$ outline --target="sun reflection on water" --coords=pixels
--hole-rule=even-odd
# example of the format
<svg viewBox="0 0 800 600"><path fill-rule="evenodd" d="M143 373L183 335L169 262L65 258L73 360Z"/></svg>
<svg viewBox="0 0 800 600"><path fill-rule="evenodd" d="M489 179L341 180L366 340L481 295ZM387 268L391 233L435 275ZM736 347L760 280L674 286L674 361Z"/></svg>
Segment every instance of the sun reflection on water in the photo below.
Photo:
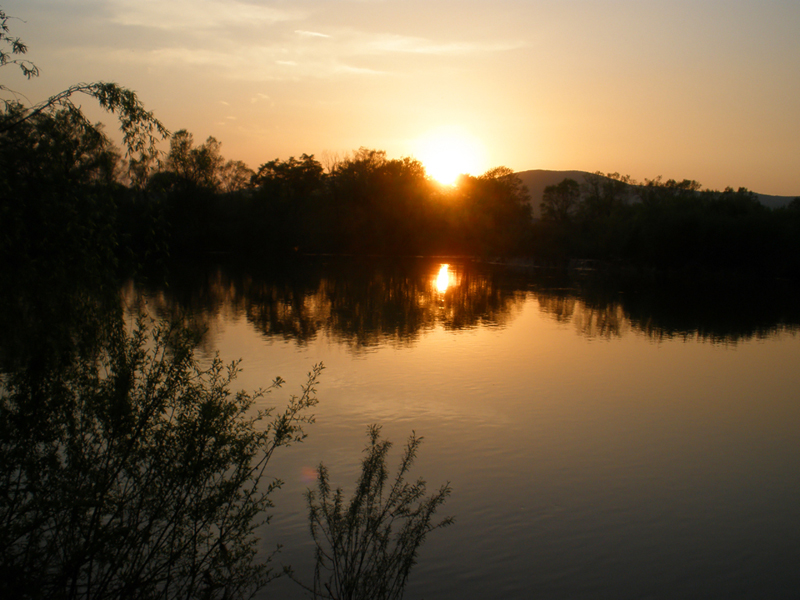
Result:
<svg viewBox="0 0 800 600"><path fill-rule="evenodd" d="M449 264L446 263L441 265L437 276L435 280L435 285L437 292L441 294L445 293L450 285L454 275L450 273L449 268Z"/></svg>

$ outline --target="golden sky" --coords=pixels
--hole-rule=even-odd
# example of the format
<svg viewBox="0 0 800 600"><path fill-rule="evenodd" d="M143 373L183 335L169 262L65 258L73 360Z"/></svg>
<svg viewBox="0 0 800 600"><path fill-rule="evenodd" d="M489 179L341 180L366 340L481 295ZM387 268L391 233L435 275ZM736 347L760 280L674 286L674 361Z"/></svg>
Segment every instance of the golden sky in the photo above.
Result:
<svg viewBox="0 0 800 600"><path fill-rule="evenodd" d="M0 82L37 102L75 82L110 80L135 90L170 130L189 129L199 143L211 134L221 141L224 157L243 160L254 168L269 160L309 153L319 158L364 147L386 150L390 158L412 155L423 159L455 142L466 172L477 174L500 164L516 170L543 169L619 172L640 180L653 177L698 179L706 188L743 187L766 194L800 195L800 5L796 0L215 0L0 0L0 5L8 14L25 20L8 23L29 47L28 57L41 68L39 80L29 81L5 67Z"/></svg>

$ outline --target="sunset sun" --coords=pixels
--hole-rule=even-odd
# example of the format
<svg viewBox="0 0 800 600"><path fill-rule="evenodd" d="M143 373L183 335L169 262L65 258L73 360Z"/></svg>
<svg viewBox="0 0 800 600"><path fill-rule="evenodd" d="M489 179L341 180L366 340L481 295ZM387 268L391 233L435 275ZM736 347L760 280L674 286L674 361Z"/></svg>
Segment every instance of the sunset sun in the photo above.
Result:
<svg viewBox="0 0 800 600"><path fill-rule="evenodd" d="M478 141L463 133L450 130L442 130L433 132L419 141L417 156L424 166L428 175L444 185L453 185L460 174L475 174L480 171L483 157L483 149Z"/></svg>

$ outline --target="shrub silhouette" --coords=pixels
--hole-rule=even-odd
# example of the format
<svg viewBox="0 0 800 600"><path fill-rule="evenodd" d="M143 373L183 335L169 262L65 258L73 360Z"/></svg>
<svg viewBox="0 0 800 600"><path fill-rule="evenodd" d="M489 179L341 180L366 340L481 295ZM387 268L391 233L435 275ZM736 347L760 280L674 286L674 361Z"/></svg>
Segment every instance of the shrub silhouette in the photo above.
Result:
<svg viewBox="0 0 800 600"><path fill-rule="evenodd" d="M420 546L429 532L452 524L454 518L448 517L434 522L434 515L452 491L447 483L432 495L426 498L426 483L421 479L409 484L405 479L423 439L412 434L409 438L396 475L387 490L389 475L385 461L392 442L380 439L380 427L373 425L368 428L369 439L362 464L362 471L352 499L346 504L342 488L331 489L328 472L324 465L319 465L317 490L307 492L311 533L315 543L316 564L312 592L315 598L333 598L339 600L395 600L401 598Z"/></svg>
<svg viewBox="0 0 800 600"><path fill-rule="evenodd" d="M265 470L277 448L302 440L302 425L313 421L307 410L316 404L314 385L322 367L314 367L299 397L292 397L284 412L252 411L254 401L269 391L231 393L229 387L237 372L237 363L225 366L218 358L204 370L193 356L194 338L188 331L160 325L149 329L141 319L131 335L119 320L107 332L105 343L64 368L31 374L22 370L4 375L0 392L0 598L246 598L274 576L268 559L257 561L255 528L267 519L271 493L282 482L265 480ZM270 390L283 384L278 377Z"/></svg>

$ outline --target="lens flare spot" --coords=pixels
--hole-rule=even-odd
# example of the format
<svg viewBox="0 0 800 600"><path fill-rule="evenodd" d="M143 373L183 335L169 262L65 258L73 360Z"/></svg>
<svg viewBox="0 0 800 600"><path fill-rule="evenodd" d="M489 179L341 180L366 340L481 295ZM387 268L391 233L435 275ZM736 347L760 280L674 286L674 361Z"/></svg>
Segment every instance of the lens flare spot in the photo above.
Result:
<svg viewBox="0 0 800 600"><path fill-rule="evenodd" d="M303 483L312 483L316 481L318 477L318 472L316 468L311 467L307 466L302 466L301 471L300 478Z"/></svg>

